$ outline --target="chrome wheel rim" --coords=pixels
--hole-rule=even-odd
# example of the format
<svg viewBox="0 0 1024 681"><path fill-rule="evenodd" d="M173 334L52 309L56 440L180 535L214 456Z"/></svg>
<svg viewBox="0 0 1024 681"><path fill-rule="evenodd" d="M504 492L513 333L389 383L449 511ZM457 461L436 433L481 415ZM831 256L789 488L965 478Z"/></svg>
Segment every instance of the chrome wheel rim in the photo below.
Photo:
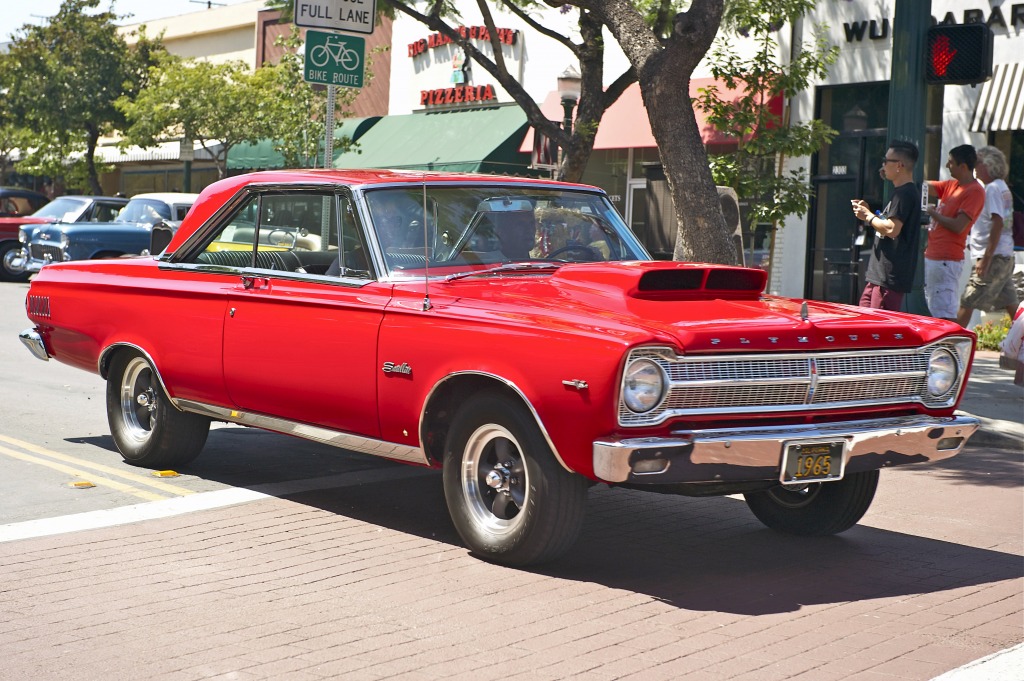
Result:
<svg viewBox="0 0 1024 681"><path fill-rule="evenodd" d="M120 388L120 406L125 435L139 444L145 443L151 436L157 421L157 395L154 383L153 373L147 361L140 357L136 357L129 362L124 371Z"/></svg>
<svg viewBox="0 0 1024 681"><path fill-rule="evenodd" d="M768 495L780 506L795 509L804 507L811 503L817 496L821 488L821 483L812 483L796 486L790 486L774 488L768 491Z"/></svg>
<svg viewBox="0 0 1024 681"><path fill-rule="evenodd" d="M493 534L504 535L516 531L524 521L525 515L522 511L529 498L529 482L522 450L516 438L505 428L496 424L487 424L476 429L468 439L463 456L461 474L461 485L467 508L475 524Z"/></svg>

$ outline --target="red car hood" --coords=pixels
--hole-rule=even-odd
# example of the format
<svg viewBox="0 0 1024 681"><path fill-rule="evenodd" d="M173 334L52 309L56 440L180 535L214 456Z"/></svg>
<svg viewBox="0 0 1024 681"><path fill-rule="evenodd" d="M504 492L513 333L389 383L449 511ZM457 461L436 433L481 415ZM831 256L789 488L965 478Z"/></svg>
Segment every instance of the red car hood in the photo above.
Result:
<svg viewBox="0 0 1024 681"><path fill-rule="evenodd" d="M625 343L664 342L679 346L689 353L712 352L718 353L759 351L856 350L917 346L957 331L970 335L956 324L926 317L817 301L800 301L761 294L767 273L753 269L668 262L567 265L550 276L490 276L470 277L437 285L436 292L455 296L451 306L464 309L467 313L546 327L573 328L620 337Z"/></svg>

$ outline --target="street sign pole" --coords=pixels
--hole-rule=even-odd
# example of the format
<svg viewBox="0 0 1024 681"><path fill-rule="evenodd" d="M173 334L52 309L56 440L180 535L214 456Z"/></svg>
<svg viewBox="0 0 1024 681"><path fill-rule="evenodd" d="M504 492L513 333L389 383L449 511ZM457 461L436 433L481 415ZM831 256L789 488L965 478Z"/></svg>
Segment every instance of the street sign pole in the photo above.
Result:
<svg viewBox="0 0 1024 681"><path fill-rule="evenodd" d="M327 95L325 137L325 151L324 168L329 169L333 167L333 148L336 86L332 85L327 85Z"/></svg>

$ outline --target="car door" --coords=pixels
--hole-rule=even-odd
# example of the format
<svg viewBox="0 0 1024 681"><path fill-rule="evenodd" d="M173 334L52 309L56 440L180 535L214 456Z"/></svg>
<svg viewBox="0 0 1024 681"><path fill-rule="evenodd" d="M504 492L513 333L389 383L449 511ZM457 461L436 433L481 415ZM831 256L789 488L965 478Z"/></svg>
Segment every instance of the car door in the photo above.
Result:
<svg viewBox="0 0 1024 681"><path fill-rule="evenodd" d="M224 241L210 245L218 252L230 255L208 255L208 259L247 261L228 293L228 309L224 324L223 367L228 394L240 409L368 437L379 437L376 397L377 334L392 287L378 282L358 254L365 242L348 192L265 190L254 193L223 231Z"/></svg>

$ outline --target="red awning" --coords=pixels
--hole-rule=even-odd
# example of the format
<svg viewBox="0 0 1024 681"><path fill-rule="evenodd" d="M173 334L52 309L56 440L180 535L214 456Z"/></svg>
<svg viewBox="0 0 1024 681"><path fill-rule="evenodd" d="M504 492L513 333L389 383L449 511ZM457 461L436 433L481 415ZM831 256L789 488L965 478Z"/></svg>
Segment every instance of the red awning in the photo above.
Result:
<svg viewBox="0 0 1024 681"><path fill-rule="evenodd" d="M643 104L639 84L633 83L605 113L598 128L594 146L594 150L640 148L653 148L657 146L650 127L647 111ZM694 110L704 144L735 144L735 139L724 135L712 127L699 110ZM563 111L558 93L554 91L549 93L540 109L553 121L562 121ZM697 97L699 89L718 84L720 91L727 91L725 85L712 78L691 79L689 90L691 99ZM530 127L520 148L521 152L529 153L533 147L533 128ZM769 106L774 113L781 116L782 106L781 96L770 101Z"/></svg>

